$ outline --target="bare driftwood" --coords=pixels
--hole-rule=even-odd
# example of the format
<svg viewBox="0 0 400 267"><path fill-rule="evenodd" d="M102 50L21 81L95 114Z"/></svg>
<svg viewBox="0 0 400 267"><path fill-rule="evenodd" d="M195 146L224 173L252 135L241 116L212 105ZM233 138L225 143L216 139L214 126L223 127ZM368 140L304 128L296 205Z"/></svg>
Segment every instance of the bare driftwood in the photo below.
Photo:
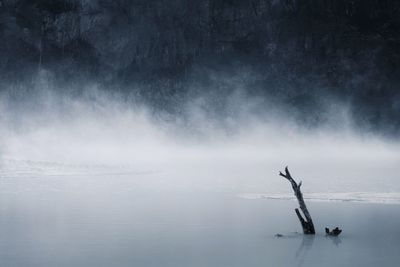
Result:
<svg viewBox="0 0 400 267"><path fill-rule="evenodd" d="M279 175L287 179L291 184L295 195L298 201L300 208L303 213L305 218L304 219L297 207L295 210L296 214L302 226L304 235L305 234L315 234L315 230L313 222L309 212L304 201L302 193L300 189L302 183L301 181L297 184L295 180L292 177L288 169L286 166L284 175L282 172L279 172Z"/></svg>
<svg viewBox="0 0 400 267"><path fill-rule="evenodd" d="M337 236L343 231L337 227L335 228L331 231L329 230L330 229L326 227L325 229L326 235L333 236Z"/></svg>

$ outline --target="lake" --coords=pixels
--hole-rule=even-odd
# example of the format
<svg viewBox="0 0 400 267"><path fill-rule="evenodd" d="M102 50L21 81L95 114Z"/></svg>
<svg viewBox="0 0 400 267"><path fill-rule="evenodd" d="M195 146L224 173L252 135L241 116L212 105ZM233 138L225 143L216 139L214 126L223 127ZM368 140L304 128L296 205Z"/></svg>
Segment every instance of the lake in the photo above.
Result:
<svg viewBox="0 0 400 267"><path fill-rule="evenodd" d="M302 236L300 225L294 212L298 204L294 201L257 198L253 199L243 198L234 193L203 191L165 190L153 189L150 177L147 183L135 183L131 176L115 175L96 175L86 176L74 175L34 176L20 173L16 176L2 176L0 187L0 265L5 267L20 266L71 266L80 267L97 266L244 266L397 266L400 261L400 205L342 202L307 202L318 233L314 236ZM339 226L344 232L337 238L325 237L324 226L332 227ZM277 233L283 234L279 239Z"/></svg>

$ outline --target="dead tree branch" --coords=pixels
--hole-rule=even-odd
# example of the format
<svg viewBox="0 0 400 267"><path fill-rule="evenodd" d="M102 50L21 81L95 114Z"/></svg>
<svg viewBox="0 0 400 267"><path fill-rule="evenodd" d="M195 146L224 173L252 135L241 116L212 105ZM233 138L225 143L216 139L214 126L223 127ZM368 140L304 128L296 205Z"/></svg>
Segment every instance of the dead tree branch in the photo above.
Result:
<svg viewBox="0 0 400 267"><path fill-rule="evenodd" d="M295 195L298 201L300 208L300 209L303 213L305 218L304 219L297 207L295 210L296 214L302 226L304 235L305 234L315 234L315 230L313 222L309 212L304 201L302 193L300 189L302 183L301 181L297 184L295 180L292 177L288 169L286 166L284 175L282 172L279 172L279 175L287 179L291 184Z"/></svg>

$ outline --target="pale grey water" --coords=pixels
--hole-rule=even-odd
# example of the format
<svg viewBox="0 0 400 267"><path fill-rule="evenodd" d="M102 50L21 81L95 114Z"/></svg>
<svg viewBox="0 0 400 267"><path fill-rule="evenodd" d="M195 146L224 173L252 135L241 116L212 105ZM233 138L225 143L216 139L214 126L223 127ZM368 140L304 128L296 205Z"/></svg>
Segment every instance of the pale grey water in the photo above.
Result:
<svg viewBox="0 0 400 267"><path fill-rule="evenodd" d="M151 186L145 187L135 184L127 177L48 177L2 178L0 194L0 266L77 266L225 266L398 266L400 262L400 205L341 203L308 203L319 232L314 238L295 233L300 227L293 210L298 205L292 201L257 199L243 199L228 193L206 192L186 193L181 190L155 190ZM340 238L328 238L323 234L325 226L341 226L344 231ZM273 237L277 233L284 234L283 238Z"/></svg>

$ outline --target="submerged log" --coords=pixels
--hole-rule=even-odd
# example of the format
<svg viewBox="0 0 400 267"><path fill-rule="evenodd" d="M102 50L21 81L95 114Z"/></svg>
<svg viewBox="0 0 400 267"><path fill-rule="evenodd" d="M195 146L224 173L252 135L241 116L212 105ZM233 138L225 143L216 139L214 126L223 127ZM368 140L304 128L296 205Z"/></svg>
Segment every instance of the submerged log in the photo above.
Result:
<svg viewBox="0 0 400 267"><path fill-rule="evenodd" d="M304 235L305 234L315 234L315 230L313 222L310 214L308 210L304 201L302 193L300 189L302 183L301 181L297 184L295 180L292 177L287 167L286 166L284 175L282 172L279 172L279 175L287 179L291 184L295 195L298 201L300 208L300 209L304 215L304 219L297 207L295 210L296 214L302 226Z"/></svg>
<svg viewBox="0 0 400 267"><path fill-rule="evenodd" d="M326 235L333 236L337 236L343 231L337 227L335 228L331 231L329 230L330 229L326 227L325 229Z"/></svg>

